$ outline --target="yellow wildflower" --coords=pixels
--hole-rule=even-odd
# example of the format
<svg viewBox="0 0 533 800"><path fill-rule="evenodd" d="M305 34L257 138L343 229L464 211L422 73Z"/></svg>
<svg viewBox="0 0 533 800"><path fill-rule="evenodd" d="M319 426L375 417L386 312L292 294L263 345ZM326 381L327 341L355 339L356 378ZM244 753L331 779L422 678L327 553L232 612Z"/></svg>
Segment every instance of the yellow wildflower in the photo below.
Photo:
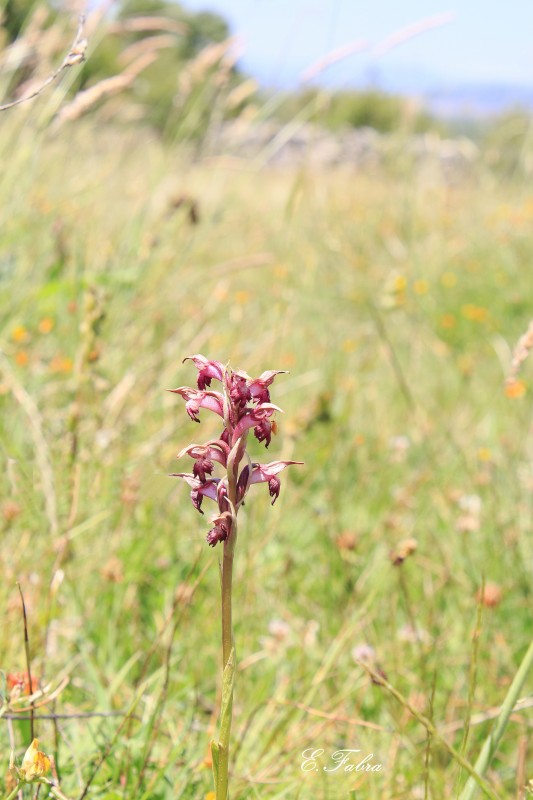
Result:
<svg viewBox="0 0 533 800"><path fill-rule="evenodd" d="M26 328L22 325L17 325L12 331L12 337L13 341L19 344L28 341L29 337L29 334Z"/></svg>
<svg viewBox="0 0 533 800"><path fill-rule="evenodd" d="M249 302L250 298L250 293L244 290L240 290L235 293L235 302L240 305L245 305Z"/></svg>
<svg viewBox="0 0 533 800"><path fill-rule="evenodd" d="M486 308L472 304L466 304L461 308L461 312L464 318L470 321L481 323L487 322L489 315L488 311Z"/></svg>
<svg viewBox="0 0 533 800"><path fill-rule="evenodd" d="M407 280L405 276L401 275L397 275L394 279L393 284L393 290L399 293L404 292L407 287Z"/></svg>
<svg viewBox="0 0 533 800"><path fill-rule="evenodd" d="M349 353L354 352L357 348L357 342L353 339L345 339L342 344L342 348L345 353Z"/></svg>
<svg viewBox="0 0 533 800"><path fill-rule="evenodd" d="M48 334L53 330L54 326L54 320L50 317L45 317L41 319L38 325L38 329L41 334Z"/></svg>
<svg viewBox="0 0 533 800"><path fill-rule="evenodd" d="M421 295L427 294L429 289L429 285L427 281L423 279L419 279L414 282L413 287L416 294Z"/></svg>
<svg viewBox="0 0 533 800"><path fill-rule="evenodd" d="M446 272L441 276L441 281L442 285L446 288L452 288L456 285L457 281L456 275L452 272Z"/></svg>
<svg viewBox="0 0 533 800"><path fill-rule="evenodd" d="M38 750L39 744L38 739L33 739L32 743L25 753L19 772L22 779L27 782L31 782L44 776L50 769L51 763L49 758L42 752Z"/></svg>

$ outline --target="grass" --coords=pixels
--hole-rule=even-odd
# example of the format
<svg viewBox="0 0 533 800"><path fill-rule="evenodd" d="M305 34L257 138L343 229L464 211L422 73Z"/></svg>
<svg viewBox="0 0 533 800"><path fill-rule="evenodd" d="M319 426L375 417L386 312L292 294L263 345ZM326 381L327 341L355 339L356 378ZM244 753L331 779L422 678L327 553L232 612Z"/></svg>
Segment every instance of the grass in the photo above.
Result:
<svg viewBox="0 0 533 800"><path fill-rule="evenodd" d="M236 561L235 622L239 668L235 705L232 798L347 799L350 789L366 799L457 798L468 777L438 740L354 658L353 650L364 643L376 652L371 665L473 765L492 726L489 711L500 706L531 640L531 364L526 363L514 397L504 391L511 350L532 315L533 196L525 181L502 182L483 170L453 185L422 171L377 171L355 176L346 171L269 170L223 159L192 162L186 150L162 146L151 132L80 121L53 134L35 131L36 111L5 118L0 144L6 167L1 189L0 294L2 501L1 665L7 674L26 670L18 580L25 593L34 676L63 690L40 713L117 712L116 716L35 721L42 748L55 757L63 792L70 798L85 796L104 798L205 798L211 789L208 746L216 716L220 650L217 553L204 544L205 523L189 504L186 489L167 477L182 446L199 435L170 389L193 381L194 370L180 359L198 351L258 374L268 367L291 370L277 380L274 400L285 409L271 457L304 459L306 466L287 476L275 509L258 489L244 511ZM515 798L527 777L518 767L532 723L528 708L514 712L486 778L497 797ZM358 749L384 766L379 772L301 771L303 749ZM408 538L416 538L418 549L397 567L389 556ZM10 722L19 754L28 746L28 722ZM6 720L0 727L0 752L7 770L11 731ZM194 199L200 220L193 225L182 197ZM481 585L492 585L493 603L480 603ZM212 429L206 415L202 441Z"/></svg>

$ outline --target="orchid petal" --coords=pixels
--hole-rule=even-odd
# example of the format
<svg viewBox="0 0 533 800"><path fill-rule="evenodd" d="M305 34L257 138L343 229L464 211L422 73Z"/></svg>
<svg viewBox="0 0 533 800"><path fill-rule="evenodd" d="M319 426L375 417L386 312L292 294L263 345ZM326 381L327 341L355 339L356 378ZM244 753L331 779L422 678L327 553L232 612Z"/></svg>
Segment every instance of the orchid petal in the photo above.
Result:
<svg viewBox="0 0 533 800"><path fill-rule="evenodd" d="M198 379L198 388L203 391L208 386L210 386L212 377L222 382L224 371L224 367L219 361L209 360L204 356L200 354L198 354L187 357L182 361L192 360L199 372Z"/></svg>
<svg viewBox="0 0 533 800"><path fill-rule="evenodd" d="M284 370L269 370L262 373L257 380L263 383L268 386L270 385L278 374L288 374L288 371Z"/></svg>
<svg viewBox="0 0 533 800"><path fill-rule="evenodd" d="M190 387L180 387L180 388L168 391L178 394L186 400L186 410L192 420L199 423L198 415L200 408L205 408L214 412L223 418L223 413L224 399L222 394L214 391L200 390L194 389Z"/></svg>
<svg viewBox="0 0 533 800"><path fill-rule="evenodd" d="M229 536L231 532L233 522L231 512L225 511L215 516L211 519L211 523L215 526L207 533L206 540L210 546L214 547L217 543L225 541Z"/></svg>
<svg viewBox="0 0 533 800"><path fill-rule="evenodd" d="M270 394L268 388L272 383L278 374L286 374L287 371L275 370L264 371L258 378L252 380L249 384L249 391L255 402L262 403L266 403L270 401Z"/></svg>
<svg viewBox="0 0 533 800"><path fill-rule="evenodd" d="M283 413L282 409L271 403L264 403L252 408L246 409L244 414L235 427L233 435L233 442L236 442L242 435L248 429L256 426L263 421L267 419L275 412Z"/></svg>
<svg viewBox="0 0 533 800"><path fill-rule="evenodd" d="M188 455L194 459L199 459L206 458L217 462L226 467L226 454L225 450L228 449L226 444L221 441L220 445L224 445L224 450L214 442L213 444L208 443L205 445L192 444L181 450L177 457L178 458Z"/></svg>
<svg viewBox="0 0 533 800"><path fill-rule="evenodd" d="M170 477L179 477L186 481L191 488L191 500L195 508L202 514L201 505L204 496L216 501L217 499L217 489L220 479L216 478L210 478L203 482L198 477L191 473L172 473Z"/></svg>
<svg viewBox="0 0 533 800"><path fill-rule="evenodd" d="M295 461L285 461L277 460L264 465L256 463L252 464L252 472L251 483L266 482L290 465L301 465L305 462Z"/></svg>
<svg viewBox="0 0 533 800"><path fill-rule="evenodd" d="M263 465L255 463L252 466L252 474L250 484L261 482L268 482L270 495L272 498L272 506L279 496L281 484L277 474L290 465L300 465L305 462L293 461L280 461L282 460Z"/></svg>

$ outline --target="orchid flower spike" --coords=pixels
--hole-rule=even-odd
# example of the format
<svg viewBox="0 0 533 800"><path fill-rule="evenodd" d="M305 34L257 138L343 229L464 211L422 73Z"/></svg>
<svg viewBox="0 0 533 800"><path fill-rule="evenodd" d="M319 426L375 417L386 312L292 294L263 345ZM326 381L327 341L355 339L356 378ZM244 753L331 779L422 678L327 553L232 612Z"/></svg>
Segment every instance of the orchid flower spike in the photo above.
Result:
<svg viewBox="0 0 533 800"><path fill-rule="evenodd" d="M283 411L271 402L270 388L277 375L285 373L280 370L265 371L257 378L252 378L245 372L231 369L218 361L210 360L200 354L184 358L193 362L198 371L197 388L183 387L170 390L184 398L187 412L192 421L200 422L199 413L203 409L213 412L223 419L223 428L218 439L209 440L205 445L192 444L182 449L178 457L189 456L194 462L191 473L172 473L187 482L191 488L191 501L200 514L203 497L211 498L218 505L218 512L212 518L213 527L206 537L210 546L229 541L236 530L236 515L250 488L254 483L267 482L273 505L279 495L281 484L278 475L285 467L304 463L297 461L274 461L266 464L252 463L246 449L247 435L252 429L256 438L268 448L277 429L274 415ZM211 389L212 380L220 382L220 390ZM215 468L223 472L222 477L212 477Z"/></svg>

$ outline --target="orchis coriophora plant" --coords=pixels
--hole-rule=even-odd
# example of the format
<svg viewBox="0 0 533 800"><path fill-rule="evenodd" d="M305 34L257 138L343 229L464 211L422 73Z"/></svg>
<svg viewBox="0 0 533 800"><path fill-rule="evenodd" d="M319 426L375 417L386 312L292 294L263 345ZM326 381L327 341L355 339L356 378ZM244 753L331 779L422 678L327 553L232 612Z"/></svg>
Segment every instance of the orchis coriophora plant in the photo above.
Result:
<svg viewBox="0 0 533 800"><path fill-rule="evenodd" d="M202 504L205 497L217 503L217 510L211 519L212 527L206 536L209 546L224 545L221 569L222 608L223 686L219 738L211 743L216 800L228 800L228 764L235 665L235 652L232 629L232 577L234 552L237 535L237 516L251 486L256 483L267 482L273 505L280 493L279 473L288 466L304 462L276 460L266 464L252 462L246 447L249 430L253 430L255 437L268 448L272 434L276 432L275 413L282 411L270 401L269 388L280 371L266 371L254 380L244 372L232 370L221 363L197 354L183 360L192 360L198 371L197 388L181 387L170 391L180 395L186 402L186 411L193 422L200 422L199 415L201 409L209 410L221 417L222 431L218 439L213 439L203 444L191 444L183 449L178 457L188 455L194 462L191 473L174 473L173 477L183 478L191 488L191 499L195 508L203 515ZM211 384L214 379L221 384L221 391L211 390ZM214 476L215 464L219 465L220 477Z"/></svg>

